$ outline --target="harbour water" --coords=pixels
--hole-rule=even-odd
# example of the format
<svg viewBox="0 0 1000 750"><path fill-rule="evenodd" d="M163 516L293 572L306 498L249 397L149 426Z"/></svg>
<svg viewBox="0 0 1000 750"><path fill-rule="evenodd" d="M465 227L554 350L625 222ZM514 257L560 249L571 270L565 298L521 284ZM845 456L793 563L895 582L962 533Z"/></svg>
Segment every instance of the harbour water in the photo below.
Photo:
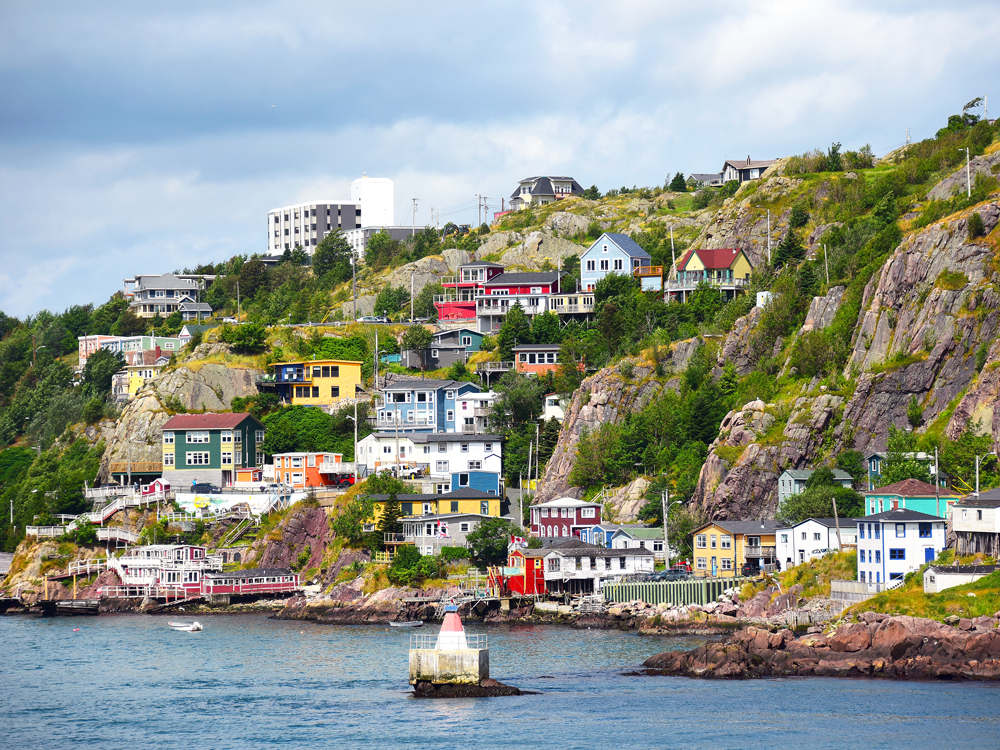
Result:
<svg viewBox="0 0 1000 750"><path fill-rule="evenodd" d="M698 639L643 638L622 632L572 630L550 626L468 627L468 632L489 634L493 678L540 694L517 697L444 701L412 699L406 680L409 632L373 626L347 627L276 621L257 616L199 616L206 629L200 633L174 632L163 617L105 616L94 618L0 618L0 748L268 748L272 747L433 748L842 748L983 748L1000 746L1000 684L817 679L711 681L627 675L648 656L669 649L691 648Z"/></svg>

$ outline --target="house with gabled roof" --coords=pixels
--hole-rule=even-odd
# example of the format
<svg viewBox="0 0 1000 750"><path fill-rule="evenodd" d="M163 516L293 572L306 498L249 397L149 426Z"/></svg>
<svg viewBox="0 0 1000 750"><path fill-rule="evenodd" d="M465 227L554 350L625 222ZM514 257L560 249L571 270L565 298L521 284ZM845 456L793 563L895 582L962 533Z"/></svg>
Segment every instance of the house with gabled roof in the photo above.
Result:
<svg viewBox="0 0 1000 750"><path fill-rule="evenodd" d="M956 549L958 555L985 554L995 558L1000 557L1000 488L978 493L974 493L962 498L952 506L951 516L952 526L957 538Z"/></svg>
<svg viewBox="0 0 1000 750"><path fill-rule="evenodd" d="M651 256L630 237L626 234L605 232L580 256L581 286L583 291L592 291L598 282L610 274L629 275L638 269L650 266Z"/></svg>
<svg viewBox="0 0 1000 750"><path fill-rule="evenodd" d="M262 467L264 459L262 448L265 434L264 425L249 413L203 413L199 414L178 414L167 421L162 428L162 474L176 489L193 482L225 486L233 483L237 468Z"/></svg>
<svg viewBox="0 0 1000 750"><path fill-rule="evenodd" d="M495 276L484 282L482 291L476 295L476 312L478 320L478 330L483 333L492 333L499 329L508 310L517 303L529 317L544 313L550 309L550 296L559 293L561 280L565 272L557 271L538 272L505 272Z"/></svg>
<svg viewBox="0 0 1000 750"><path fill-rule="evenodd" d="M858 553L857 565L859 582L872 583L886 583L902 580L907 573L919 569L923 564L934 561L937 556L946 546L946 522L942 518L913 510L899 508L865 516L856 520Z"/></svg>
<svg viewBox="0 0 1000 750"><path fill-rule="evenodd" d="M911 478L865 492L865 506L868 513L873 514L896 509L912 510L942 518L950 518L952 506L960 499L959 495L947 489L937 488L933 485Z"/></svg>
<svg viewBox="0 0 1000 750"><path fill-rule="evenodd" d="M676 273L672 276L668 273L664 283L665 291L686 301L687 297L699 284L707 283L718 289L728 299L732 299L736 294L744 292L749 283L753 268L744 252L737 248L700 248L687 250L677 262Z"/></svg>
<svg viewBox="0 0 1000 750"><path fill-rule="evenodd" d="M725 160L722 172L722 184L734 180L740 183L761 178L768 168L777 162L777 159L765 160L751 160L749 154L746 160Z"/></svg>
<svg viewBox="0 0 1000 750"><path fill-rule="evenodd" d="M562 176L535 176L520 180L517 188L510 197L510 209L515 210L534 205L545 205L569 197L581 195L584 191L581 185L572 177Z"/></svg>

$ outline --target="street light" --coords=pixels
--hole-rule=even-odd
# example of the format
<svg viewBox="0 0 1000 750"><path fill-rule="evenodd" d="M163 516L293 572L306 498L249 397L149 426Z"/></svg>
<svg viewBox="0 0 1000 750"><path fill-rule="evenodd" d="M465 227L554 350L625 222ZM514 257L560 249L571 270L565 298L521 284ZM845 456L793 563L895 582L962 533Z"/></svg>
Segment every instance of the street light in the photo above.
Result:
<svg viewBox="0 0 1000 750"><path fill-rule="evenodd" d="M976 456L976 465L975 472L976 470L975 483L975 496L978 500L980 493L979 473L980 465L980 458L997 457L997 453L992 452L985 454ZM936 477L935 479L936 483L938 480Z"/></svg>
<svg viewBox="0 0 1000 750"><path fill-rule="evenodd" d="M663 511L664 554L665 560L665 570L670 570L669 559L668 524L668 513L671 506L683 504L682 501L669 502L669 490L665 489L661 493L661 500Z"/></svg>

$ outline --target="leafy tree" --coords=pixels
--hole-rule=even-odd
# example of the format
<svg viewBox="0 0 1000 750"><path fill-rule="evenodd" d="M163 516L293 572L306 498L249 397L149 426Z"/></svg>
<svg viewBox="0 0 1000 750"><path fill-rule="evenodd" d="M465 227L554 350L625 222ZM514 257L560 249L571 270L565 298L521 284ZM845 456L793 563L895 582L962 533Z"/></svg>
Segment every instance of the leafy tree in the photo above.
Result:
<svg viewBox="0 0 1000 750"><path fill-rule="evenodd" d="M956 484L960 482L970 487L974 487L975 479L975 456L984 456L993 451L993 442L988 430L984 431L979 420L967 424L956 440L946 440L940 445L939 458L941 470L949 475ZM981 461L980 472L980 487L988 489L996 486L1000 481L996 460L992 457L988 457Z"/></svg>
<svg viewBox="0 0 1000 750"><path fill-rule="evenodd" d="M112 352L106 349L100 349L88 357L82 372L82 386L84 394L91 397L103 398L112 390L112 376L125 367L124 360L119 352Z"/></svg>
<svg viewBox="0 0 1000 750"><path fill-rule="evenodd" d="M107 335L111 333L111 328L128 309L129 303L121 291L114 293L106 303L95 310L92 315L88 334L96 334Z"/></svg>
<svg viewBox="0 0 1000 750"><path fill-rule="evenodd" d="M816 484L797 494L793 494L784 501L778 510L778 518L785 523L794 524L811 517L816 518L834 518L834 502L836 502L837 514L841 520L865 515L863 497L852 489L834 484Z"/></svg>
<svg viewBox="0 0 1000 750"><path fill-rule="evenodd" d="M550 310L542 314L534 316L531 320L531 338L534 343L539 344L556 344L561 343L562 337L562 329L560 324L558 315L554 312Z"/></svg>
<svg viewBox="0 0 1000 750"><path fill-rule="evenodd" d="M918 400L915 395L912 395L907 407L907 419L911 427L915 429L919 427L923 422L923 410Z"/></svg>
<svg viewBox="0 0 1000 750"><path fill-rule="evenodd" d="M429 329L422 325L410 325L404 334L401 345L403 350L419 353L421 362L421 370L423 371L426 367L426 359L428 350L433 341L433 335Z"/></svg>
<svg viewBox="0 0 1000 750"><path fill-rule="evenodd" d="M597 240L603 233L603 228L597 220L589 222L586 234L587 238L591 240Z"/></svg>
<svg viewBox="0 0 1000 750"><path fill-rule="evenodd" d="M531 423L532 436L534 429L534 420L543 412L543 399L546 392L547 385L544 379L526 376L511 370L495 383L494 389L498 394L491 409L491 421L495 428L505 430L517 425Z"/></svg>
<svg viewBox="0 0 1000 750"><path fill-rule="evenodd" d="M507 554L510 537L519 533L521 529L502 518L489 518L481 521L467 537L467 543L471 551L472 560L478 564L495 565L503 563L507 558Z"/></svg>
<svg viewBox="0 0 1000 750"><path fill-rule="evenodd" d="M602 197L600 192L596 185L593 185L583 191L582 197L589 200L598 200Z"/></svg>
<svg viewBox="0 0 1000 750"><path fill-rule="evenodd" d="M836 143L832 143L827 152L826 165L827 171L841 171L842 167L841 148L842 144L838 142Z"/></svg>
<svg viewBox="0 0 1000 750"><path fill-rule="evenodd" d="M856 485L863 483L867 480L868 473L863 454L860 452L852 449L841 452L836 459L836 468L843 470L851 475Z"/></svg>
<svg viewBox="0 0 1000 750"><path fill-rule="evenodd" d="M323 279L324 283L333 286L348 280L352 277L351 259L353 255L352 248L343 233L339 230L327 234L317 247L313 255L313 270L315 277Z"/></svg>
<svg viewBox="0 0 1000 750"><path fill-rule="evenodd" d="M258 259L253 259L243 264L238 274L240 298L244 300L252 300L259 290L266 287L267 275L267 269L264 263Z"/></svg>
<svg viewBox="0 0 1000 750"><path fill-rule="evenodd" d="M237 325L223 325L219 332L219 339L232 345L237 352L249 354L259 353L265 348L267 332L264 326L258 323L245 323Z"/></svg>
<svg viewBox="0 0 1000 750"><path fill-rule="evenodd" d="M687 192L687 183L682 172L676 172L669 185L670 192Z"/></svg>
<svg viewBox="0 0 1000 750"><path fill-rule="evenodd" d="M426 285L418 294L414 302L414 315L418 318L427 318L433 321L437 321L438 313L437 309L434 305L434 295L443 295L445 291L444 287L438 283Z"/></svg>
<svg viewBox="0 0 1000 750"><path fill-rule="evenodd" d="M506 313L497 338L499 353L501 361L511 361L514 356L513 350L516 345L533 343L531 332L531 325L527 316L519 303L515 302Z"/></svg>
<svg viewBox="0 0 1000 750"><path fill-rule="evenodd" d="M34 451L23 447L13 446L0 451L0 487L6 487L20 480L32 464L36 455Z"/></svg>
<svg viewBox="0 0 1000 750"><path fill-rule="evenodd" d="M562 270L565 274L560 281L560 289L565 292L574 291L578 291L581 287L581 269L579 256L575 255L565 257L562 263Z"/></svg>
<svg viewBox="0 0 1000 750"><path fill-rule="evenodd" d="M143 334L146 332L148 324L146 319L140 317L131 310L126 310L111 327L111 332L113 335L126 336L134 336Z"/></svg>
<svg viewBox="0 0 1000 750"><path fill-rule="evenodd" d="M915 434L898 429L890 424L886 455L883 463L879 486L885 486L911 478L929 483L931 479L930 473L927 463L916 460L913 455L917 449L917 438Z"/></svg>
<svg viewBox="0 0 1000 750"><path fill-rule="evenodd" d="M400 243L392 239L388 232L381 230L370 237L365 247L365 265L374 270L378 271L388 266L394 255L398 252Z"/></svg>
<svg viewBox="0 0 1000 750"><path fill-rule="evenodd" d="M687 306L695 321L700 323L712 320L725 303L719 289L714 287L707 281L700 281L693 291L689 294Z"/></svg>
<svg viewBox="0 0 1000 750"><path fill-rule="evenodd" d="M606 301L620 296L631 297L632 293L639 288L638 280L630 275L611 273L596 283L594 290L595 305L599 305Z"/></svg>
<svg viewBox="0 0 1000 750"><path fill-rule="evenodd" d="M85 523L75 528L75 540L78 545L91 545L96 544L98 540L96 527L89 523Z"/></svg>
<svg viewBox="0 0 1000 750"><path fill-rule="evenodd" d="M88 400L84 406L81 417L88 425L93 424L100 420L104 415L104 403L99 397L95 397Z"/></svg>
<svg viewBox="0 0 1000 750"><path fill-rule="evenodd" d="M333 532L349 546L356 547L361 545L365 540L364 523L374 516L374 501L369 497L356 496L344 505L332 522Z"/></svg>

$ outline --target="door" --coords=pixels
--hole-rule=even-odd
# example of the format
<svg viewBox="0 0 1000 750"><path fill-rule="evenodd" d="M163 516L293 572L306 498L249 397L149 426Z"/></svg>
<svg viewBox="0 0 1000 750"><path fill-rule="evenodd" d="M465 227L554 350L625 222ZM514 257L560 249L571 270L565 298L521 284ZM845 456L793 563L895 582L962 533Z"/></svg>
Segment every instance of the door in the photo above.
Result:
<svg viewBox="0 0 1000 750"><path fill-rule="evenodd" d="M925 550L925 562L932 562L935 558L935 553L933 547L926 547Z"/></svg>
<svg viewBox="0 0 1000 750"><path fill-rule="evenodd" d="M717 558L713 556L712 559L712 576L715 577L717 576Z"/></svg>

